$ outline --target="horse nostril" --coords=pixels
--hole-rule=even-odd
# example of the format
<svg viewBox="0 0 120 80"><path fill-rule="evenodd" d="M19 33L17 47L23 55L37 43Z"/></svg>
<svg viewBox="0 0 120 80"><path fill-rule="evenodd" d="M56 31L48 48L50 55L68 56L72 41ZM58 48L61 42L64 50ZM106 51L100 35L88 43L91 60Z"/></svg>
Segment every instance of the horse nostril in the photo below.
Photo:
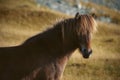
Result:
<svg viewBox="0 0 120 80"><path fill-rule="evenodd" d="M89 53L90 55L92 52L92 50L90 50Z"/></svg>
<svg viewBox="0 0 120 80"><path fill-rule="evenodd" d="M81 51L83 52L87 52L87 49L82 48Z"/></svg>
<svg viewBox="0 0 120 80"><path fill-rule="evenodd" d="M92 50L90 49L84 49L86 48L80 50L85 53L90 54L92 53Z"/></svg>
<svg viewBox="0 0 120 80"><path fill-rule="evenodd" d="M82 50L86 53L91 54L92 52L92 50L83 49L85 50Z"/></svg>
<svg viewBox="0 0 120 80"><path fill-rule="evenodd" d="M87 49L82 50L85 52L87 52Z"/></svg>

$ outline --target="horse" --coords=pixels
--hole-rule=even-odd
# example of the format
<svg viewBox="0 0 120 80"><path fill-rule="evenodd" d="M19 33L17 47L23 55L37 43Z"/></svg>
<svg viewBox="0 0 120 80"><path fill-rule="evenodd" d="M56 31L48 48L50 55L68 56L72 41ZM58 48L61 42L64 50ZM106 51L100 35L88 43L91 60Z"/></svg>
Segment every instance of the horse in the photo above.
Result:
<svg viewBox="0 0 120 80"><path fill-rule="evenodd" d="M0 47L0 80L59 80L61 79L66 65L69 59L73 53L76 49L79 49L79 51L82 55L83 57L87 59L90 55L92 52L91 43L91 39L92 35L96 30L96 26L97 24L93 16L91 15L86 14L82 14L76 13L75 17L71 18L63 19L65 20L60 21L53 25L53 27L28 39L25 41L20 45L12 47Z"/></svg>

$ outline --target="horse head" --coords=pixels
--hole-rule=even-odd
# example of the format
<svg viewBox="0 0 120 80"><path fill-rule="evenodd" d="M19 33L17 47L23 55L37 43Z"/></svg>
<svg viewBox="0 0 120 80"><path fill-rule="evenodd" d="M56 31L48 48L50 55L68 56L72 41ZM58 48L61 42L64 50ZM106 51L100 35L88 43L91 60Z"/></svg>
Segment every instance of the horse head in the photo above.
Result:
<svg viewBox="0 0 120 80"><path fill-rule="evenodd" d="M80 51L81 52L83 57L85 58L89 58L90 54L92 53L91 42L92 33L95 32L97 24L96 25L96 21L95 21L93 16L91 15L80 15L78 12L75 16L76 24L76 29L78 40L78 47Z"/></svg>

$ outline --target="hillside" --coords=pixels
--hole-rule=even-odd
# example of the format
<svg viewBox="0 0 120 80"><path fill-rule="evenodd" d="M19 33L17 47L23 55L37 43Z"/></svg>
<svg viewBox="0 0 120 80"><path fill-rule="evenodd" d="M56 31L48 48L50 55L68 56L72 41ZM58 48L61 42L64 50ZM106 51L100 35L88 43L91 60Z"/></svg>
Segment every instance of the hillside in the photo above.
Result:
<svg viewBox="0 0 120 80"><path fill-rule="evenodd" d="M47 29L47 28L51 27L51 23L52 25L54 21L55 21L62 16L65 17L65 15L63 15L60 13L56 13L56 12L44 9L44 7L42 8L37 8L37 7L34 3L34 5L29 2L29 0L25 0L25 1L24 0L16 1L16 4L16 5L13 5L14 2L15 4L15 1L13 0L10 1L12 2L6 2L6 5L4 1L2 4L3 6L0 6L0 36L1 34L0 39L0 44L1 44L0 46L6 46L15 45L19 44L29 37L38 33L38 32L42 32L42 31ZM28 2L23 4L22 2ZM17 3L19 3L21 4L17 4ZM4 2L4 5L3 4ZM18 7L19 6L21 7Z"/></svg>
<svg viewBox="0 0 120 80"><path fill-rule="evenodd" d="M81 1L81 4L86 7L90 9L92 13L95 13L98 19L104 22L110 22L113 23L120 24L120 15L119 17L120 13L120 12L107 7L100 5L90 2L87 3L83 1ZM108 21L108 20L109 20L110 21Z"/></svg>
<svg viewBox="0 0 120 80"><path fill-rule="evenodd" d="M120 4L119 6L120 0L89 0L91 1L98 4L107 6L108 7L116 10L120 10Z"/></svg>
<svg viewBox="0 0 120 80"><path fill-rule="evenodd" d="M120 64L119 66L120 58L120 25L118 24L110 23L106 23L98 21L98 32L94 35L93 36L92 45L93 49L93 53L91 57L87 60L82 58L81 54L76 50L72 57L68 63L64 73L63 79L61 80L120 80ZM15 0L11 0L7 2L4 0L0 0L0 45L1 47L6 46L13 46L18 45L22 43L28 38L40 32L42 32L48 28L49 28L55 23L57 19L68 18L66 17L69 17L64 14L50 10L45 7L39 7L35 4L33 0L18 0L20 1Z"/></svg>
<svg viewBox="0 0 120 80"><path fill-rule="evenodd" d="M48 0L50 1L44 0L36 0L36 2L39 6L43 5L41 6L46 6L50 8L51 9L61 12L62 12L69 15L75 15L77 11L78 12L81 14L86 14L95 13L98 20L105 22L109 22L113 23L120 24L120 16L117 15L120 15L120 14L119 10L115 10L118 8L112 9L114 8L107 7L101 3L104 2L106 5L111 3L114 4L110 6L113 7L111 6L116 6L116 3L117 1L120 2L117 0L112 1L114 0ZM94 4L97 3L100 2L99 4Z"/></svg>

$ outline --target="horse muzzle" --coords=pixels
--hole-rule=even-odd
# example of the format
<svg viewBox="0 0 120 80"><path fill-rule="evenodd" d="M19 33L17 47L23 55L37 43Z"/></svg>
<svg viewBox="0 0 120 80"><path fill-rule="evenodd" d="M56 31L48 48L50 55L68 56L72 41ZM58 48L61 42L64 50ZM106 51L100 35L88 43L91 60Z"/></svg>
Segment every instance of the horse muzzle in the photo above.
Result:
<svg viewBox="0 0 120 80"><path fill-rule="evenodd" d="M90 58L88 57L92 54L92 50L90 49L91 50L87 49L89 50L85 49L82 49L81 52L83 57L87 59L88 58Z"/></svg>

